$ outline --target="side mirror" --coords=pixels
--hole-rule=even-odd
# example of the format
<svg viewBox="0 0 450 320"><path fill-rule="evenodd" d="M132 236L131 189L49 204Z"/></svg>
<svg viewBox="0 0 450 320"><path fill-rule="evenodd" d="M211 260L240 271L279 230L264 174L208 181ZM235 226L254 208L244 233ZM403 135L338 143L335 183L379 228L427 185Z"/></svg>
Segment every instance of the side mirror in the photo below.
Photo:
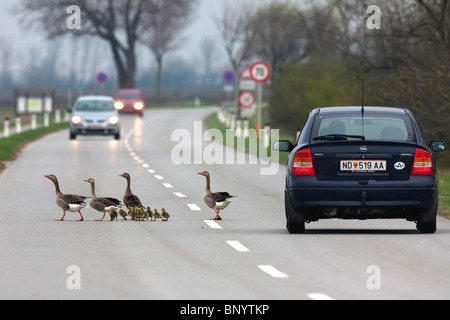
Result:
<svg viewBox="0 0 450 320"><path fill-rule="evenodd" d="M444 141L431 141L430 146L430 147L434 152L445 151L446 149L446 145Z"/></svg>
<svg viewBox="0 0 450 320"><path fill-rule="evenodd" d="M277 141L274 143L273 150L283 152L291 152L294 148L294 147L290 141L284 140L279 140L281 141Z"/></svg>

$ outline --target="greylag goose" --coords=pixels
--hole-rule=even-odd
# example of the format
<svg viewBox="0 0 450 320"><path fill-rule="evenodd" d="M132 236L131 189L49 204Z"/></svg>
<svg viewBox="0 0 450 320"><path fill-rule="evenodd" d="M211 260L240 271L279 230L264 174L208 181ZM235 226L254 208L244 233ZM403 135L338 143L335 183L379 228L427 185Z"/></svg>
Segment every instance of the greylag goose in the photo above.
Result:
<svg viewBox="0 0 450 320"><path fill-rule="evenodd" d="M124 196L123 197L123 201L126 207L129 208L133 207L144 208L140 200L137 196L132 193L130 186L130 178L131 180L129 173L124 173L119 175L127 180L127 185Z"/></svg>
<svg viewBox="0 0 450 320"><path fill-rule="evenodd" d="M206 190L203 199L206 205L210 208L214 209L216 216L213 220L223 220L220 216L219 211L224 209L232 202L231 198L236 197L231 195L227 192L211 192L210 187L210 175L208 171L202 171L197 173L206 177Z"/></svg>
<svg viewBox="0 0 450 320"><path fill-rule="evenodd" d="M77 195L69 194L63 194L60 190L59 184L58 180L56 176L52 174L43 176L47 178L53 182L55 186L56 194L56 204L63 210L63 214L62 218L55 221L64 221L65 216L67 211L72 212L79 212L81 219L78 221L83 221L84 219L81 213L81 210L88 206L85 202L87 197Z"/></svg>
<svg viewBox="0 0 450 320"><path fill-rule="evenodd" d="M110 216L112 222L112 218L111 213L114 210L120 210L120 207L121 201L117 199L108 197L97 197L95 193L95 181L93 178L91 178L82 180L91 184L91 197L90 206L97 211L101 212L103 213L103 217L99 220L97 221L103 221L104 218L107 212Z"/></svg>

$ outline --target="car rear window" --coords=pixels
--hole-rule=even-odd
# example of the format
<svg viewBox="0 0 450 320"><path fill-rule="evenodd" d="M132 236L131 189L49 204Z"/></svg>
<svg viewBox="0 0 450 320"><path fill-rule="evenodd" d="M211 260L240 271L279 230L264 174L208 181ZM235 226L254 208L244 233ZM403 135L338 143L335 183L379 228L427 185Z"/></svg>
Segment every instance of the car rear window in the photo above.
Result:
<svg viewBox="0 0 450 320"><path fill-rule="evenodd" d="M78 101L76 108L77 111L90 111L94 112L103 111L113 111L115 110L114 105L112 101L108 101L88 100Z"/></svg>
<svg viewBox="0 0 450 320"><path fill-rule="evenodd" d="M124 99L140 99L140 95L137 93L120 93L119 96L119 98Z"/></svg>
<svg viewBox="0 0 450 320"><path fill-rule="evenodd" d="M366 114L363 119L360 113L340 115L320 115L316 116L312 134L312 139L329 135L339 135L364 136L366 140L402 141L409 142L415 141L415 137L409 116L392 115ZM358 138L348 138L349 140Z"/></svg>

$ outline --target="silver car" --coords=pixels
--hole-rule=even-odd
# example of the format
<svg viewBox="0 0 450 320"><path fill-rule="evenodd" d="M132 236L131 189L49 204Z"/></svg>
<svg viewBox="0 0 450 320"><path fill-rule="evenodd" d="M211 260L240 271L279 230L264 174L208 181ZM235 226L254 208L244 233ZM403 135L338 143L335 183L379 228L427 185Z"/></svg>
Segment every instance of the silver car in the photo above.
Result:
<svg viewBox="0 0 450 320"><path fill-rule="evenodd" d="M121 123L118 111L114 108L114 100L112 97L104 96L82 96L77 99L72 110L72 115L70 123L70 139L76 139L77 135L113 135L116 140L120 140Z"/></svg>

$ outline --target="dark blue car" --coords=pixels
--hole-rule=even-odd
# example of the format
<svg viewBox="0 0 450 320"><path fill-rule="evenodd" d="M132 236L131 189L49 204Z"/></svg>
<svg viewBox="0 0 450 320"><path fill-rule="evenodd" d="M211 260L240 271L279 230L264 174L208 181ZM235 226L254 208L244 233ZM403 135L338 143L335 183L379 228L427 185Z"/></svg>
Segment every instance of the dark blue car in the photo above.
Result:
<svg viewBox="0 0 450 320"><path fill-rule="evenodd" d="M446 150L445 141L436 141L426 142L412 113L406 109L382 107L332 107L313 110L304 124L295 145L288 141L277 141L273 148L278 151L290 152L285 191L285 208L287 223L287 228L290 233L305 233L305 223L331 218L359 219L397 218L416 222L418 230L422 233L435 233L438 203L438 177L433 152Z"/></svg>

